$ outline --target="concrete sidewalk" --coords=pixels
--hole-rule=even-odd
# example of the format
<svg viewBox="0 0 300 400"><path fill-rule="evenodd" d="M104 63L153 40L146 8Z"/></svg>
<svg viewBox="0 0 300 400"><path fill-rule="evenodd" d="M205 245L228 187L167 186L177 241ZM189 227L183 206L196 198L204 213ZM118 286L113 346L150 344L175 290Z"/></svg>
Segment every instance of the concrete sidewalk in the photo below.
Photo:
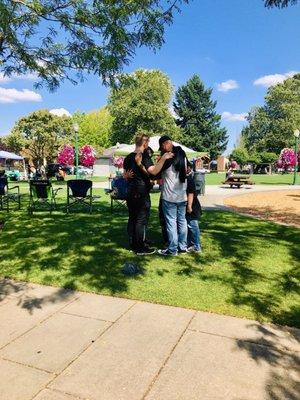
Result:
<svg viewBox="0 0 300 400"><path fill-rule="evenodd" d="M19 283L9 280L0 280L0 400L143 400L254 400L267 399L298 400L300 392L300 330L262 324L254 321L123 299L69 291L62 289L31 284Z"/></svg>
<svg viewBox="0 0 300 400"><path fill-rule="evenodd" d="M230 197L253 193L262 192L266 192L292 190L300 190L300 185L247 185L240 188L231 188L227 185L206 185L205 195L199 197L201 204L204 209L228 209L230 208L224 205L224 199ZM94 182L93 185L94 188L108 188L108 182Z"/></svg>

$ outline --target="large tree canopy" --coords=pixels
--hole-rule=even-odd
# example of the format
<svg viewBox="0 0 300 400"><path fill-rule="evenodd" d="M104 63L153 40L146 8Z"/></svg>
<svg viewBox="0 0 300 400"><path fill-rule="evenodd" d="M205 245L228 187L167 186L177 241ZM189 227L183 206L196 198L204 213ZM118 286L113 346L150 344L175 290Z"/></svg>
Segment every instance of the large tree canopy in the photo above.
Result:
<svg viewBox="0 0 300 400"><path fill-rule="evenodd" d="M6 143L11 146L15 143L17 151L24 150L26 155L30 157L36 166L41 166L45 161L50 162L54 160L61 145L68 142L73 133L72 124L72 119L69 117L61 117L53 115L48 110L43 109L30 113L29 115L18 120L11 133L6 139Z"/></svg>
<svg viewBox="0 0 300 400"><path fill-rule="evenodd" d="M242 134L245 146L249 152L260 152L264 151L273 152L279 154L282 148L292 146L294 142L293 131L300 127L300 73L286 80L282 83L275 85L277 86L270 87L265 98L265 106L254 108L247 117L249 124L243 129Z"/></svg>
<svg viewBox="0 0 300 400"><path fill-rule="evenodd" d="M179 87L175 95L174 110L178 117L177 124L181 128L180 139L183 144L198 151L209 152L211 159L215 159L219 155L226 149L228 140L226 129L220 127L221 117L216 111L216 101L211 100L212 88L206 88L198 75L194 75L185 85Z"/></svg>
<svg viewBox="0 0 300 400"><path fill-rule="evenodd" d="M104 82L112 81L133 56L137 47L146 46L155 50L163 44L165 25L172 24L174 12L179 10L179 6L190 1L188 0L58 0L0 0L0 70L9 76L13 74L36 73L40 79L40 84L46 84L51 90L59 86L60 81L68 79L74 82L84 77L83 72L93 73L100 76Z"/></svg>
<svg viewBox="0 0 300 400"><path fill-rule="evenodd" d="M127 143L131 142L136 133L141 130L151 135L169 134L175 139L177 128L174 120L169 109L172 92L172 87L168 77L159 70L146 70L140 69L130 74L123 74L118 77L118 86L112 89L109 100L109 110L114 119L112 126L112 143L120 142Z"/></svg>
<svg viewBox="0 0 300 400"><path fill-rule="evenodd" d="M73 114L73 120L79 123L79 145L82 146L87 144L92 146L98 151L111 145L111 137L112 123L113 119L108 110L107 107L103 107L102 109L96 110L91 111L85 114L77 113Z"/></svg>

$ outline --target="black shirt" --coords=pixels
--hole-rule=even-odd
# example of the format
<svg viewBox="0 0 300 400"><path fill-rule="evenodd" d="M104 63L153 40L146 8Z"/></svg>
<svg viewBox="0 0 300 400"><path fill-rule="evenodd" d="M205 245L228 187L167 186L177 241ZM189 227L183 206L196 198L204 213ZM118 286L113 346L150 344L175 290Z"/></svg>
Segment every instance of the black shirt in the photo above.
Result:
<svg viewBox="0 0 300 400"><path fill-rule="evenodd" d="M193 178L190 174L187 178L187 194L191 194L192 193L194 194L193 198L192 209L192 213L187 213L187 217L188 216L192 219L199 219L200 215L201 217L202 211L201 206L197 195L195 183Z"/></svg>
<svg viewBox="0 0 300 400"><path fill-rule="evenodd" d="M142 170L137 164L135 160L136 153L133 152L126 156L124 163L124 170L127 171L132 170L134 175L133 178L128 179L129 187L128 191L129 195L134 195L138 194L141 195L145 195L149 193L151 189L150 177L145 174ZM147 170L153 163L151 157L143 152L142 163Z"/></svg>

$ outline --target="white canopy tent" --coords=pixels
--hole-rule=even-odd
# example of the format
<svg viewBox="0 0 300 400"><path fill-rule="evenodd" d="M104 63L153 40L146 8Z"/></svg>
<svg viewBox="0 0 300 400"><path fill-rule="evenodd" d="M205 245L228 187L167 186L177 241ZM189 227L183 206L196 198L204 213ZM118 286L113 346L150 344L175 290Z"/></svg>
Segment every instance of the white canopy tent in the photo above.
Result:
<svg viewBox="0 0 300 400"><path fill-rule="evenodd" d="M0 159L4 159L7 160L7 159L12 160L20 160L18 161L24 160L24 158L20 156L10 152L4 151L0 151Z"/></svg>
<svg viewBox="0 0 300 400"><path fill-rule="evenodd" d="M6 161L8 160L19 161L23 161L23 165L24 175L26 179L26 174L25 161L23 157L13 153L5 151L0 151L0 160L4 160L4 165L6 168Z"/></svg>
<svg viewBox="0 0 300 400"><path fill-rule="evenodd" d="M125 155L130 153L134 151L136 145L132 144L118 144L110 148L110 150L114 150L114 154L117 155ZM185 151L187 155L191 157L196 156L200 153L196 151L181 144L174 141L173 142L174 146L179 146ZM160 136L154 136L150 138L149 146L156 152L159 151L159 140Z"/></svg>
<svg viewBox="0 0 300 400"><path fill-rule="evenodd" d="M112 159L117 156L125 156L130 153L134 151L136 145L132 144L117 143L116 145L109 148L105 150L102 156L98 158L94 166L94 175L99 176L104 176L114 174L116 170ZM190 159L198 157L208 158L208 153L201 153L187 147L174 141L173 142L175 146L181 146L186 153L188 158ZM150 137L149 145L155 152L159 152L159 140L160 136Z"/></svg>

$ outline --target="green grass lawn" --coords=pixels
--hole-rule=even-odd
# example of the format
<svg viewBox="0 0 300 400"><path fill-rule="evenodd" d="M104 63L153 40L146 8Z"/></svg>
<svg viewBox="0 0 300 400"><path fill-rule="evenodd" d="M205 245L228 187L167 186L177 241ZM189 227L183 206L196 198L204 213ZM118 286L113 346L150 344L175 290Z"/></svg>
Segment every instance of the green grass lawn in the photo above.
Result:
<svg viewBox="0 0 300 400"><path fill-rule="evenodd" d="M293 174L279 174L267 175L263 175L257 174L259 175L252 175L251 178L254 182L255 184L274 185L291 185L293 181ZM223 184L221 183L225 181L225 174L210 173L206 175L206 184L209 185L218 185ZM298 174L298 180L300 183L300 174Z"/></svg>
<svg viewBox="0 0 300 400"><path fill-rule="evenodd" d="M300 327L299 286L300 270L300 230L237 215L229 212L213 211L205 212L201 220L203 253L199 255L185 255L166 259L157 255L138 257L124 248L127 244L126 229L127 214L126 209L110 214L109 200L102 190L96 190L103 195L100 202L92 215L81 212L66 215L63 211L65 193L61 191L57 211L51 216L46 212L35 213L31 218L26 214L25 203L22 212L0 213L0 220L5 220L5 227L0 233L0 276L86 291L135 299L201 310ZM161 240L157 214L158 194L152 194L153 206L149 230L151 238L158 248ZM144 274L136 277L125 277L120 270L126 261L137 262L144 270Z"/></svg>
<svg viewBox="0 0 300 400"><path fill-rule="evenodd" d="M291 185L293 181L293 174L275 174L271 175L252 175L251 178L256 184L273 185ZM206 175L206 185L221 185L225 180L225 174L210 173ZM108 182L108 176L95 176L91 178L93 182ZM27 181L21 181L19 182L10 182L10 186L18 185L22 186L28 186ZM59 181L53 180L54 185L62 186L66 185L66 182ZM66 177L66 180L75 179L75 176L71 175ZM298 175L298 182L300 182L300 172Z"/></svg>

